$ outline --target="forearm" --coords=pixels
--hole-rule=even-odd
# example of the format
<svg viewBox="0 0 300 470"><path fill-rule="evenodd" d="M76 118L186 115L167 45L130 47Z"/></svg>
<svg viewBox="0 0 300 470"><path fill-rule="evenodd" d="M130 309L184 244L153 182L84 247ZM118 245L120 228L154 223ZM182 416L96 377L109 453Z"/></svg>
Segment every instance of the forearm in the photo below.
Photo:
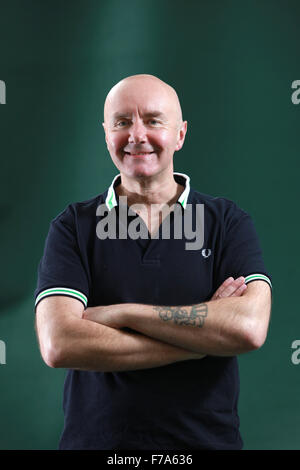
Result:
<svg viewBox="0 0 300 470"><path fill-rule="evenodd" d="M244 353L256 348L252 341L251 330L254 324L251 317L252 313L251 302L241 297L230 297L190 306L174 306L170 307L139 304L118 304L105 307L94 307L87 313L88 319L114 327L128 327L155 339L186 349L199 353L212 355L229 356Z"/></svg>
<svg viewBox="0 0 300 470"><path fill-rule="evenodd" d="M129 304L131 309L124 316L124 325L156 339L203 354L229 356L247 352L255 348L252 342L251 329L253 324L251 317L251 305L243 298L231 297L191 306L175 307L153 306L134 304Z"/></svg>
<svg viewBox="0 0 300 470"><path fill-rule="evenodd" d="M77 318L71 319L64 326L60 341L58 361L54 367L99 371L105 372L112 371L123 371L152 368L157 367L184 360L202 358L203 356L194 352L180 348L140 334L130 333L92 322Z"/></svg>

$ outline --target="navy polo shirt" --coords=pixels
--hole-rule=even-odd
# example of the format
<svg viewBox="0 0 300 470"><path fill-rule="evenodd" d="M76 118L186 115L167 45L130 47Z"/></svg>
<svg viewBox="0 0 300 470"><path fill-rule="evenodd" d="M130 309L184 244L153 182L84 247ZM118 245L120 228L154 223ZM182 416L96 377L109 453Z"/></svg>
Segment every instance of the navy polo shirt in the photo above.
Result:
<svg viewBox="0 0 300 470"><path fill-rule="evenodd" d="M97 224L110 214L118 217L120 209L119 199L114 189L120 182L120 175L116 176L107 191L89 200L71 204L51 221L43 253L38 269L38 280L35 292L35 307L44 296L65 295L80 300L85 307L129 302L168 306L189 305L208 301L226 278L244 276L246 284L256 279L267 282L272 290L271 277L266 271L257 234L251 217L232 201L222 197L213 197L190 188L189 177L181 173L174 173L174 179L183 186L183 191L177 202L184 220L185 211L190 210L196 221L196 206L204 203L204 238L202 248L187 251L185 231L182 238L177 238L171 229L169 240L162 236L162 226L168 221L170 228L174 222L174 213L170 214L160 227L156 239L120 238L120 224L125 221L117 223L117 237L104 239L97 236ZM241 449L243 444L239 429L238 403L239 389L238 357L207 356L198 360L187 360L149 369L115 372L68 370L64 386L63 408L65 416L64 428L59 443L59 449L157 449L161 450L194 449ZM137 217L142 227L143 221L129 209L127 227ZM107 212L97 215L97 208L104 205Z"/></svg>

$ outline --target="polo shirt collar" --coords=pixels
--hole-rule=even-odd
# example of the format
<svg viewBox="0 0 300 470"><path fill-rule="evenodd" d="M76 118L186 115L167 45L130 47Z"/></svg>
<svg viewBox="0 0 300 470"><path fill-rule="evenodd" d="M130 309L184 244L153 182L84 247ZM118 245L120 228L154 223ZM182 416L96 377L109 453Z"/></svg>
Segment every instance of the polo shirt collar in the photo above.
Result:
<svg viewBox="0 0 300 470"><path fill-rule="evenodd" d="M177 202L181 204L185 210L190 190L190 179L188 175L181 173L175 172L173 173L175 181L181 184L183 183L185 184L185 188L178 199ZM108 189L107 195L105 201L105 203L109 211L113 208L118 205L116 194L114 188L120 183L121 175L119 174L114 177L114 178L111 184Z"/></svg>

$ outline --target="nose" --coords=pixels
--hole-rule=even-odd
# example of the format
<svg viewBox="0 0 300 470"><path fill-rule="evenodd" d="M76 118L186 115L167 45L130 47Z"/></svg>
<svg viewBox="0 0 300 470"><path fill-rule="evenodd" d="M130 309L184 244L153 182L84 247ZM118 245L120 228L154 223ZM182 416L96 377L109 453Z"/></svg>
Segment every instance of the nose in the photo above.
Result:
<svg viewBox="0 0 300 470"><path fill-rule="evenodd" d="M146 129L142 120L138 119L134 121L130 127L129 134L129 142L132 143L138 143L145 142L146 140Z"/></svg>

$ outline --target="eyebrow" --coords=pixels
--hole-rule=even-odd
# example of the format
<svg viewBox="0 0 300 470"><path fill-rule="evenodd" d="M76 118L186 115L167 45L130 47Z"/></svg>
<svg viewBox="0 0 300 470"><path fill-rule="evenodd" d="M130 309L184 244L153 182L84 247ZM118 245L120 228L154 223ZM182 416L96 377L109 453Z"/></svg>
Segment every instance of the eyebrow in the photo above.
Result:
<svg viewBox="0 0 300 470"><path fill-rule="evenodd" d="M166 118L165 114L159 111L157 111L153 110L155 111L150 111L144 114L145 117L160 117L164 119L166 119ZM123 113L117 112L113 114L112 119L114 120L120 118L129 118L131 114L127 113Z"/></svg>

